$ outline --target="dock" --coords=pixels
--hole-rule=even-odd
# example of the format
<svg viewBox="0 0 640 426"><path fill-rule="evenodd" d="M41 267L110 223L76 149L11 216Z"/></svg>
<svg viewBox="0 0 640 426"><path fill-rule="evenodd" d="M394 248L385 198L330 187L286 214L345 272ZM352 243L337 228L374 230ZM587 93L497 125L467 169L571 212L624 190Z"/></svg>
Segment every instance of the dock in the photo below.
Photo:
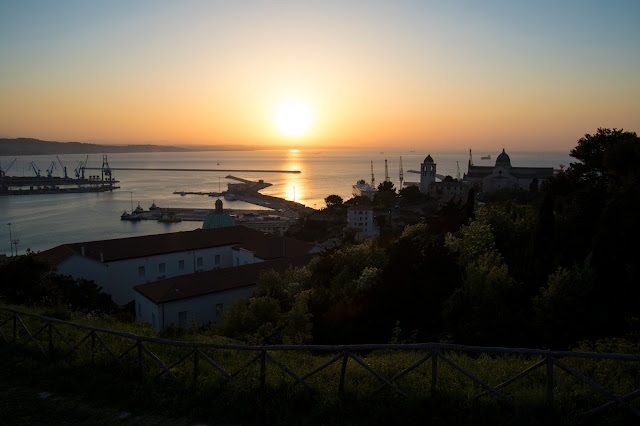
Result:
<svg viewBox="0 0 640 426"><path fill-rule="evenodd" d="M178 172L214 172L237 173L289 173L298 174L302 172L298 170L269 170L247 169L196 169L174 168L110 168L110 170L129 171L155 171ZM102 168L92 167L86 167L85 170L102 170Z"/></svg>

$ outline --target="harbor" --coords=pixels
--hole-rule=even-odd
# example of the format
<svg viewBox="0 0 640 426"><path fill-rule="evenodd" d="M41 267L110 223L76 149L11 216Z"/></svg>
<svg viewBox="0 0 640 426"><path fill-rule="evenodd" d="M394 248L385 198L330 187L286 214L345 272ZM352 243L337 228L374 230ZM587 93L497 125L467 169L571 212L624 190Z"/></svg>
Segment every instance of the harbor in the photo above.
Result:
<svg viewBox="0 0 640 426"><path fill-rule="evenodd" d="M42 176L41 171L34 161L29 162L29 167L34 171L34 176L7 176L7 173L16 162L17 158L8 165L6 169L0 168L0 195L31 195L80 193L112 191L121 187L116 185L119 181L115 180L112 171L108 163L107 155L103 155L101 171L100 175L85 175L86 165L88 161L88 155L85 161L80 161L74 170L75 178L69 176L67 170L60 158L56 156L57 162L52 160L46 171L46 176ZM54 176L53 173L59 163L64 176Z"/></svg>

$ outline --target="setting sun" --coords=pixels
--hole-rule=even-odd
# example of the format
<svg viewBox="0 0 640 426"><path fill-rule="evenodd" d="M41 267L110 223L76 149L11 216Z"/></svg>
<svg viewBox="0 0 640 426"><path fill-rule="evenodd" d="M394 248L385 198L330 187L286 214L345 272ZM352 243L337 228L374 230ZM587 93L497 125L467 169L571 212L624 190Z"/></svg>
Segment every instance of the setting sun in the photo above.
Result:
<svg viewBox="0 0 640 426"><path fill-rule="evenodd" d="M288 103L280 106L277 110L275 116L275 123L280 132L287 136L293 137L302 135L308 132L312 123L312 116L310 110L306 105L299 103Z"/></svg>

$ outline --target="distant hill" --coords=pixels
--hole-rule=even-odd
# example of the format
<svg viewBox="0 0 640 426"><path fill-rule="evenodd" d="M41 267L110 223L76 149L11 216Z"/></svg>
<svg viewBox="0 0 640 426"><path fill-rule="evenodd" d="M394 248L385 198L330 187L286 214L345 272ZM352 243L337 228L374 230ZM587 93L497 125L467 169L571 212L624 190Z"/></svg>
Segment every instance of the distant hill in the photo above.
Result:
<svg viewBox="0 0 640 426"><path fill-rule="evenodd" d="M18 138L12 139L4 138L0 138L0 156L50 155L57 154L131 153L136 152L175 152L198 151L231 150L246 150L253 149L245 146L214 145L181 147L148 144L130 145L105 145L75 142L64 142L46 141L30 138Z"/></svg>

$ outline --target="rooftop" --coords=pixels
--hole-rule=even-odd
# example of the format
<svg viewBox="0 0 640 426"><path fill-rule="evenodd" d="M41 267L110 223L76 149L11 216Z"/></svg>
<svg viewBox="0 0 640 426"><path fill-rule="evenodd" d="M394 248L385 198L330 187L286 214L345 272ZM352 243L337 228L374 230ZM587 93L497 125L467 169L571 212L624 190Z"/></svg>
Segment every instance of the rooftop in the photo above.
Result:
<svg viewBox="0 0 640 426"><path fill-rule="evenodd" d="M311 256L305 256L292 259L284 258L251 264L196 273L174 277L150 283L139 285L133 288L143 296L157 304L167 303L173 301L255 285L260 274L261 273L272 269L282 274L290 266L302 266L310 262Z"/></svg>
<svg viewBox="0 0 640 426"><path fill-rule="evenodd" d="M262 259L274 259L280 257L293 257L305 255L314 250L315 245L290 238L279 237L248 228L240 225L236 226L161 234L95 241L64 244L39 253L39 257L55 265L59 264L73 255L79 255L99 261L108 262L186 251L231 245L238 249L243 248L254 252L256 256Z"/></svg>

